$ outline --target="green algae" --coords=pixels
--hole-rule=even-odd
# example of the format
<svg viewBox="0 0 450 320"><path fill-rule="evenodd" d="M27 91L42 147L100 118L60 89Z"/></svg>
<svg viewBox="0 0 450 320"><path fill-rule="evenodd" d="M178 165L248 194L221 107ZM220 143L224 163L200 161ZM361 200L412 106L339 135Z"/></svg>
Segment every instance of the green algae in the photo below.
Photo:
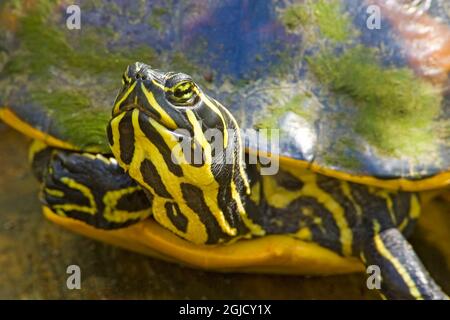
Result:
<svg viewBox="0 0 450 320"><path fill-rule="evenodd" d="M172 69L175 70L189 74L195 74L199 72L199 68L193 61L188 59L182 52L176 51L171 55L169 64Z"/></svg>
<svg viewBox="0 0 450 320"><path fill-rule="evenodd" d="M164 29L162 17L166 16L170 13L169 9L168 9L164 7L157 7L153 8L151 13L148 19L147 18L147 23L155 29L159 31L161 31Z"/></svg>
<svg viewBox="0 0 450 320"><path fill-rule="evenodd" d="M435 120L440 114L442 95L431 84L415 76L410 68L384 67L379 60L377 51L360 45L351 44L357 39L358 32L340 6L340 1L332 0L322 0L316 1L306 0L302 3L290 5L283 12L280 19L289 31L300 30L305 39L304 47L316 50L316 55L305 58L309 68L324 88L330 88L335 98L345 97L350 98L353 108L341 107L335 113L344 115L342 124L351 128L384 155L395 157L408 157L417 159L435 151L436 139L440 139ZM327 156L329 163L339 164L347 167L356 165L346 154L359 147L342 136L338 144L335 140L329 147L334 157ZM344 44L344 51L337 50Z"/></svg>
<svg viewBox="0 0 450 320"><path fill-rule="evenodd" d="M168 69L178 70L188 73L199 74L201 69L181 52L177 51L164 54L164 58L149 46L144 44L134 47L115 47L110 45L120 36L108 26L96 27L89 25L82 25L82 30L70 30L66 28L64 20L60 20L60 14L55 14L57 7L55 1L41 1L27 12L17 5L18 28L16 34L19 46L11 52L1 72L14 82L1 81L5 92L11 91L11 86L19 87L23 86L35 104L42 108L42 112L50 115L60 135L60 139L67 140L79 148L109 152L105 134L105 129L108 122L114 97L120 87L120 78L127 65L136 61L142 61L151 65L160 65L163 60ZM153 15L161 17L168 13L165 8L154 9ZM101 3L90 1L85 4L91 4L93 9L101 7Z"/></svg>
<svg viewBox="0 0 450 320"><path fill-rule="evenodd" d="M352 31L351 27L351 23L347 15L342 12L341 3L337 0L308 0L301 4L294 4L287 7L284 11L281 17L281 21L289 31L294 31L300 28L308 28L315 26L318 28L322 36L331 40L339 42L347 40Z"/></svg>
<svg viewBox="0 0 450 320"><path fill-rule="evenodd" d="M106 40L114 38L114 32L106 27L98 28L87 26L81 30L69 30L53 20L53 1L41 1L34 9L19 16L17 36L20 45L10 56L4 66L2 73L15 80L14 85L25 87L32 100L42 108L42 112L49 114L58 128L62 139L66 139L73 144L83 149L87 148L104 152L109 152L106 140L105 129L110 116L111 105L117 90L120 86L120 76L128 64L138 60L156 64L157 56L152 48L145 46L115 50L109 49ZM6 91L11 84L2 82Z"/></svg>
<svg viewBox="0 0 450 320"><path fill-rule="evenodd" d="M264 115L260 120L256 122L255 127L261 129L272 129L279 128L279 124L278 122L280 118L283 115L288 112L292 112L300 116L309 122L314 122L314 115L313 111L310 111L303 107L302 106L305 101L308 97L308 93L301 93L303 94L298 94L292 97L288 102L283 105L271 105L267 107L264 111Z"/></svg>
<svg viewBox="0 0 450 320"><path fill-rule="evenodd" d="M367 140L385 154L397 157L405 156L412 157L419 157L431 150L436 137L433 131L433 120L440 114L441 95L431 84L415 76L411 70L406 68L383 67L377 57L376 51L362 46L358 46L347 50L339 56L330 51L323 51L317 56L308 58L309 67L323 84L328 86L335 94L349 96L355 104L355 114L353 128Z"/></svg>
<svg viewBox="0 0 450 320"><path fill-rule="evenodd" d="M339 168L344 168L347 170L359 170L362 166L361 161L355 157L348 154L353 150L357 150L358 146L354 138L350 137L340 137L335 143L332 147L332 152L324 152L323 158L326 163L335 166Z"/></svg>
<svg viewBox="0 0 450 320"><path fill-rule="evenodd" d="M50 94L40 91L34 91L30 92L31 100L39 105L46 106L48 115L53 119L58 120L58 127L70 134L70 140L76 142L77 146L86 151L100 151L109 153L109 149L106 145L105 136L105 127L109 120L110 116L110 112L93 112L91 107L92 103L88 97L79 92L67 90L58 90Z"/></svg>
<svg viewBox="0 0 450 320"><path fill-rule="evenodd" d="M311 20L311 18L309 14L305 4L294 4L289 6L285 9L281 18L281 22L285 25L288 30L293 31L299 28L307 25Z"/></svg>
<svg viewBox="0 0 450 320"><path fill-rule="evenodd" d="M64 28L60 28L48 23L47 17L40 11L31 13L20 19L20 26L17 35L21 42L21 47L15 59L11 63L12 67L8 65L7 72L22 72L23 70L36 76L46 76L50 66L55 66L65 71L72 72L78 74L87 72L94 74L104 73L121 74L128 63L135 61L139 58L153 61L157 56L151 48L143 46L120 52L113 52L108 49L104 40L106 37L110 38L110 30L103 28L86 28L83 32L82 36L76 37L76 31L68 31L64 32Z"/></svg>

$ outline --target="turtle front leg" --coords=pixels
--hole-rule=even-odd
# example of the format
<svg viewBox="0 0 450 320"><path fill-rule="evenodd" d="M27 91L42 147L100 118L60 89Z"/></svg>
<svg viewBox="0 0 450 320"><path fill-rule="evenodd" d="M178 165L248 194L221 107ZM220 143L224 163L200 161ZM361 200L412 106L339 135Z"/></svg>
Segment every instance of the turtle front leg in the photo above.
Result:
<svg viewBox="0 0 450 320"><path fill-rule="evenodd" d="M151 201L147 197L145 193L117 164L114 159L108 158L100 155L72 152L46 148L33 153L32 166L35 173L42 182L41 195L41 202L53 213L60 216L80 220L96 228L105 229L114 229L128 226L148 217L151 213Z"/></svg>
<svg viewBox="0 0 450 320"><path fill-rule="evenodd" d="M448 297L432 279L419 259L411 246L400 231L395 228L391 228L376 233L364 243L362 254L362 258L367 266L374 265L379 267L381 279L381 292L384 297L388 299L396 299L439 300L448 299Z"/></svg>

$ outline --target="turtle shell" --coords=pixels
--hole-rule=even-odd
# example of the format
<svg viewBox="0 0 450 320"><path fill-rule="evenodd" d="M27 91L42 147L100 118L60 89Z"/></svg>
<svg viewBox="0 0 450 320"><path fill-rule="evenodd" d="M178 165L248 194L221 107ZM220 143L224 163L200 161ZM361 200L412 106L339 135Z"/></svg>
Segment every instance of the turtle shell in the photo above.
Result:
<svg viewBox="0 0 450 320"><path fill-rule="evenodd" d="M355 1L324 0L282 1L252 1L228 0L213 2L156 0L149 2L110 1L105 3L87 0L82 3L80 29L68 27L73 16L64 1L34 1L21 4L16 1L3 1L0 7L0 27L7 31L0 34L0 114L5 121L26 133L62 147L109 153L105 131L113 100L120 83L120 75L129 63L142 61L154 67L190 73L207 92L228 107L239 123L250 148L279 154L284 161L294 161L319 172L359 182L394 186L412 190L435 188L450 184L450 97L447 91L450 49L450 7L445 0L415 2L408 5L399 0L386 2L381 0ZM260 129L258 135L265 135L270 144L256 144L251 129Z"/></svg>

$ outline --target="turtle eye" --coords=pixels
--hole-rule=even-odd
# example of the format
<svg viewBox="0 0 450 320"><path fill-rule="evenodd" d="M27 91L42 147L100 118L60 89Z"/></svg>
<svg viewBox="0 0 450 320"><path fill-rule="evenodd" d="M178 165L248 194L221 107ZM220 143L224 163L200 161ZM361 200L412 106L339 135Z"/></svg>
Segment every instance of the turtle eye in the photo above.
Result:
<svg viewBox="0 0 450 320"><path fill-rule="evenodd" d="M180 106L193 106L197 101L197 94L195 88L195 84L191 81L185 80L176 84L168 90L168 94L167 99L175 105Z"/></svg>

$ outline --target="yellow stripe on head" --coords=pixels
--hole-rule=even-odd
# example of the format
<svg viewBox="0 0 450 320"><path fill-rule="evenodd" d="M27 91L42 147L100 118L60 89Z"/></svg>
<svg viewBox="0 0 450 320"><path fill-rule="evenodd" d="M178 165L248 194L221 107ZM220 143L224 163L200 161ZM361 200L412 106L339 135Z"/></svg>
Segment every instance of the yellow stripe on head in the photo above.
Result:
<svg viewBox="0 0 450 320"><path fill-rule="evenodd" d="M224 135L223 139L224 147L225 149L228 145L228 137L227 126L225 122L225 120L222 114L218 108L212 103L206 95L201 92L196 88L194 88L194 89L198 95L202 100L212 111L218 115L222 122L224 130L223 135Z"/></svg>
<svg viewBox="0 0 450 320"><path fill-rule="evenodd" d="M171 129L175 129L178 127L174 120L170 117L168 113L159 105L154 96L153 93L149 92L146 88L142 82L141 84L141 88L143 92L151 107L153 107L161 117L161 121L165 124L164 125Z"/></svg>
<svg viewBox="0 0 450 320"><path fill-rule="evenodd" d="M151 80L153 84L154 85L158 87L162 90L166 92L170 91L170 88L168 88L165 86L156 81L156 80L153 79Z"/></svg>
<svg viewBox="0 0 450 320"><path fill-rule="evenodd" d="M114 105L113 110L113 114L117 114L119 112L119 108L123 101L125 101L131 93L132 93L136 86L137 82L134 82L127 90L122 96L119 100L118 99Z"/></svg>

